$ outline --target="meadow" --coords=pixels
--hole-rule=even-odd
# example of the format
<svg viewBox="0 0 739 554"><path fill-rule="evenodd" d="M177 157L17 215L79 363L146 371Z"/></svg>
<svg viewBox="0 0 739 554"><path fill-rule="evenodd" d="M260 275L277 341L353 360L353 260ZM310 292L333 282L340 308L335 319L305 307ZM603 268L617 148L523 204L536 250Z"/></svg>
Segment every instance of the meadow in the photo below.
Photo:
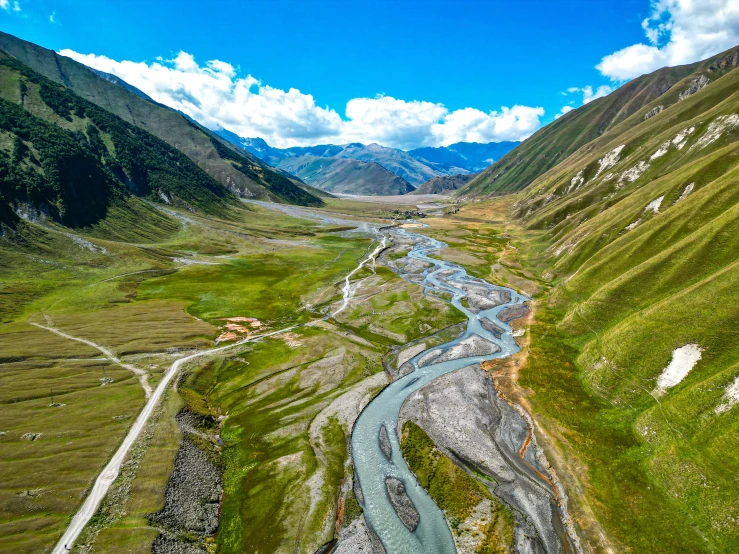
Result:
<svg viewBox="0 0 739 554"><path fill-rule="evenodd" d="M236 325L238 337L316 322L218 354L186 368L132 449L115 484L75 547L82 552L148 551L160 530L149 517L164 506L165 490L183 437L173 417L183 409L218 422L219 444L202 444L206 450L216 452L225 491L217 537L180 534L179 539L224 552L248 550L288 551L296 542L311 552L333 538L339 487L348 470L347 443L352 424L345 413L357 413L362 399L377 392L386 381L381 359L388 349L458 322L461 315L380 266L356 273L357 295L337 319L320 321L340 297L338 284L368 252L371 238L342 233L346 226L321 226L312 221L285 216L249 203L211 218L169 208L157 209L134 199L141 221L134 228L115 211L97 224L75 232L58 226L22 223L16 236L0 242L7 264L2 265L2 303L0 399L7 406L0 417L1 471L14 477L3 482L2 545L17 552L33 552L52 546L144 403L146 394L135 368L152 388L178 356L211 347L219 336L227 345L233 318L254 318L256 328ZM343 213L365 213L368 207L337 200Z"/></svg>

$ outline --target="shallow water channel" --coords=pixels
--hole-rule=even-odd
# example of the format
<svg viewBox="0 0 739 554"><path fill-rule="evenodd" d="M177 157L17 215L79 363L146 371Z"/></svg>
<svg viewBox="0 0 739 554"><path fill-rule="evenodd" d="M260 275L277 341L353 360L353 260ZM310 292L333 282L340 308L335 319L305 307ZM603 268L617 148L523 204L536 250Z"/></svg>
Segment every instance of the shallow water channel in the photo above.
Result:
<svg viewBox="0 0 739 554"><path fill-rule="evenodd" d="M420 485L402 457L397 432L400 411L408 397L439 377L486 360L507 357L520 351L503 311L520 305L530 299L509 288L497 286L470 276L459 265L429 257L447 245L404 228L389 229L380 224L293 206L254 202L265 207L326 224L351 226L341 234L376 235L379 245L345 280L342 290L344 298L338 310L325 316L329 318L342 310L358 285L351 285L351 276L384 248L388 235L412 247L405 257L388 265L401 277L438 293L468 317L466 331L455 340L424 350L402 366L412 371L395 380L367 405L355 422L351 440L357 498L363 509L365 521L382 543L387 554L450 554L456 552L454 540L443 513ZM494 483L493 494L511 510L515 522L513 551L517 554L573 554L583 552L566 509L566 494L550 471L533 433L533 423L520 407L510 405L493 390L486 405L469 405L467 411L475 417L481 436L468 438L485 451L486 465L470 458L474 466ZM418 513L418 524L412 532L401 520L389 497L387 479L401 481L408 498ZM383 429L388 440L383 444L380 438ZM393 489L397 503L397 481Z"/></svg>
<svg viewBox="0 0 739 554"><path fill-rule="evenodd" d="M504 308L524 302L528 298L511 289L491 285L481 280L468 276L465 270L455 264L431 258L430 254L446 245L438 241L400 229L393 232L413 241L413 245L406 257L431 265L420 277L424 286L438 292L451 294L451 303L468 317L467 330L455 340L419 353L410 362L415 370L386 387L363 411L356 422L352 436L352 455L361 490L361 502L367 523L378 536L388 553L456 553L452 535L442 512L418 482L403 459L397 434L399 412L406 398L438 377L461 368L487 360L509 356L519 351L509 325L499 320L497 316ZM446 351L475 335L498 346L500 350L494 354L463 357L437 363L420 363L432 351ZM389 477L403 481L406 492L421 517L417 527L412 533L401 521L388 497L386 481ZM509 300L491 308L475 312L461 303L470 289L464 285L486 288ZM381 448L379 437L384 425L392 450L389 460ZM484 318L504 331L499 338L481 325Z"/></svg>

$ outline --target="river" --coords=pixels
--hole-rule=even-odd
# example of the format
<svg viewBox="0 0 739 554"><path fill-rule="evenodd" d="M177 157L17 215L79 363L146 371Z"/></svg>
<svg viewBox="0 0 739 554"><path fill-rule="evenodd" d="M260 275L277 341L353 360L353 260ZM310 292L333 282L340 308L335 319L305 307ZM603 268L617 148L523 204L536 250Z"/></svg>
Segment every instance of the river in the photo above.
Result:
<svg viewBox="0 0 739 554"><path fill-rule="evenodd" d="M485 360L509 356L519 351L509 326L498 319L497 314L507 307L525 302L528 298L509 288L493 287L509 296L509 300L497 306L475 313L461 303L467 293L459 284L470 283L476 286L494 287L483 281L469 277L464 268L429 256L446 245L428 237L410 233L402 229L394 232L413 240L413 246L407 257L431 265L423 277L424 286L442 293L451 293L451 304L468 317L467 330L455 340L420 353L410 360L416 370L387 386L363 411L356 422L351 439L353 459L363 498L362 505L367 523L379 537L388 553L428 553L450 554L456 552L452 535L442 512L419 484L403 459L397 434L398 418L401 407L408 396L440 376L472 364L477 364ZM476 355L420 366L418 362L433 350L445 351L475 335L496 345L501 349L496 353L484 356ZM386 493L386 480L389 476L399 479L404 483L407 494L421 516L416 531L410 532L399 518ZM387 431L392 450L391 459L387 458L380 447L379 436L383 425ZM500 339L482 327L481 318L486 318L504 331Z"/></svg>

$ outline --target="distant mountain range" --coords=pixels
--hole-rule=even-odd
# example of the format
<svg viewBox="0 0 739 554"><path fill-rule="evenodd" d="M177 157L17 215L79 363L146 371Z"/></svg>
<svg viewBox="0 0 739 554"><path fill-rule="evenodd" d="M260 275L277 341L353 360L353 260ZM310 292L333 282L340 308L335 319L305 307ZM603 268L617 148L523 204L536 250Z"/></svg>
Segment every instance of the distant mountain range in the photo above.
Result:
<svg viewBox="0 0 739 554"><path fill-rule="evenodd" d="M464 142L457 143L444 147L425 147L408 151L408 153L418 159L423 159L433 163L466 168L467 172L475 173L483 170L518 146L521 142L513 141L505 141L503 142L492 142L487 144Z"/></svg>
<svg viewBox="0 0 739 554"><path fill-rule="evenodd" d="M368 162L347 158L328 158L306 155L286 158L280 162L279 168L301 179L326 192L362 195L401 195L414 191L414 187L404 179L387 170L375 162Z"/></svg>
<svg viewBox="0 0 739 554"><path fill-rule="evenodd" d="M384 194L403 194L403 190L409 192L437 177L477 173L516 147L519 142L506 142L483 144L462 142L445 147L421 148L408 152L375 144L352 143L345 145L320 145L304 147L274 148L261 138L244 138L224 129L214 131L224 139L256 156L273 167L284 170L300 178L310 185L326 191L371 195ZM349 159L359 162L372 163L381 167L341 163L313 163L316 158L339 160ZM393 176L401 178L405 183L395 180ZM367 178L370 173L374 181Z"/></svg>
<svg viewBox="0 0 739 554"><path fill-rule="evenodd" d="M467 174L438 176L431 179L419 186L412 194L446 194L457 190L463 187L478 175L476 172L472 174Z"/></svg>

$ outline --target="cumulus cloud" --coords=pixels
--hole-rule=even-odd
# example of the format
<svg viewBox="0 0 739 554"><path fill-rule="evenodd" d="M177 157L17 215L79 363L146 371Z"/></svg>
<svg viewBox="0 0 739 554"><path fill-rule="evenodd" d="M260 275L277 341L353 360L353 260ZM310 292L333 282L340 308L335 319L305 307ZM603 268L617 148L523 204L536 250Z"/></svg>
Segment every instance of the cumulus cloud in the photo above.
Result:
<svg viewBox="0 0 739 554"><path fill-rule="evenodd" d="M461 141L486 142L508 140L522 140L537 130L544 112L543 108L516 105L489 112L468 108L451 111L442 104L424 101L408 101L382 95L372 98L353 98L346 104L343 117L334 109L317 105L312 95L293 88L286 91L267 85L250 75L240 75L236 67L223 61L213 60L200 65L190 53L181 52L171 60L159 58L152 62L117 61L104 56L63 50L59 53L96 69L114 74L141 90L159 102L181 111L212 129L223 127L245 137L260 137L279 147L322 143L375 142L388 146L403 148L445 145Z"/></svg>
<svg viewBox="0 0 739 554"><path fill-rule="evenodd" d="M562 91L562 95L567 96L578 94L582 94L582 101L581 105L585 105L594 100L608 95L613 91L612 87L605 85L600 86L595 89L590 85L583 87L569 87L566 91ZM564 105L558 113L553 118L557 119L576 108L574 106L576 101L574 99L569 101L568 105Z"/></svg>
<svg viewBox="0 0 739 554"><path fill-rule="evenodd" d="M15 1L11 2L10 0L0 0L0 9L5 9L3 10L9 11L20 12L21 8L19 2Z"/></svg>
<svg viewBox="0 0 739 554"><path fill-rule="evenodd" d="M555 119L557 119L561 117L567 113L574 110L573 106L567 105L566 105L561 108L561 110L555 115Z"/></svg>
<svg viewBox="0 0 739 554"><path fill-rule="evenodd" d="M632 45L604 57L596 67L603 75L615 81L625 81L666 66L672 66L695 62L732 47L739 43L739 3L735 0L657 0L652 3L650 15L642 23L647 42Z"/></svg>
<svg viewBox="0 0 739 554"><path fill-rule="evenodd" d="M582 93L583 96L582 101L583 105L588 103L594 100L608 95L613 91L612 87L605 85L599 86L594 90L592 86L588 85L582 88L576 87L569 87L564 95L571 94Z"/></svg>

